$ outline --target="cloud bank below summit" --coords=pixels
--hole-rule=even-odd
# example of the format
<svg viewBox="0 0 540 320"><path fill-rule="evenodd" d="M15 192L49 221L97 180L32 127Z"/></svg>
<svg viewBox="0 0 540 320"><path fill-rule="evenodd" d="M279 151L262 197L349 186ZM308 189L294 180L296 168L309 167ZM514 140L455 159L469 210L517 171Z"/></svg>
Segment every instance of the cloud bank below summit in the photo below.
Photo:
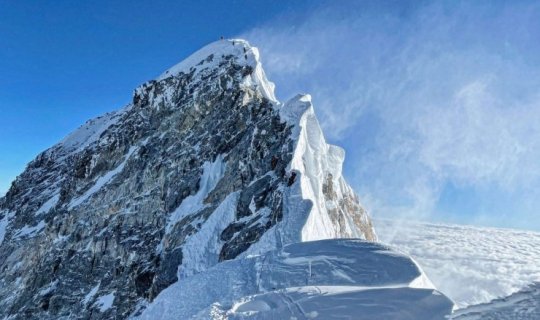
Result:
<svg viewBox="0 0 540 320"><path fill-rule="evenodd" d="M346 172L364 201L376 216L402 216L467 223L540 229L540 219L535 219L540 202L540 153L540 82L540 45L536 40L540 32L540 5L535 3L508 4L487 2L460 2L410 5L404 2L388 3L349 3L345 6L329 4L300 15L290 14L242 34L260 49L265 69L270 79L276 83L279 99L285 100L298 92L310 92L328 140L344 146L348 152Z"/></svg>

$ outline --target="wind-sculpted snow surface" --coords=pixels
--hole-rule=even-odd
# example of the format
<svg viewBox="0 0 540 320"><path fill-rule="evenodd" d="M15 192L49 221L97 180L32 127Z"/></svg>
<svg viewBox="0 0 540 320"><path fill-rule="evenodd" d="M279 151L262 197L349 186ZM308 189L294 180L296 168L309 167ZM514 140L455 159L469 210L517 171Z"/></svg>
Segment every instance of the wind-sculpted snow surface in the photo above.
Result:
<svg viewBox="0 0 540 320"><path fill-rule="evenodd" d="M452 311L453 302L434 289L417 264L409 258L382 245L359 240L322 240L289 245L280 250L221 263L203 272L176 283L163 291L146 309L138 319L319 319L442 319Z"/></svg>
<svg viewBox="0 0 540 320"><path fill-rule="evenodd" d="M221 262L275 249L287 244L314 239L341 237L355 237L374 240L375 236L370 219L342 175L343 149L326 144L307 95L300 95L283 104L275 100L273 84L266 79L257 50L244 40L222 40L210 44L158 77L138 87L131 103L119 110L89 121L56 145L38 155L14 182L4 198L0 198L0 318L29 319L123 319L138 312L172 283L181 282Z"/></svg>
<svg viewBox="0 0 540 320"><path fill-rule="evenodd" d="M540 319L540 283L535 283L507 297L494 300L488 303L472 306L460 310L453 315L451 319L460 320L536 320Z"/></svg>
<svg viewBox="0 0 540 320"><path fill-rule="evenodd" d="M376 220L377 228L382 242L386 243L412 256L422 267L435 286L451 298L460 308L481 303L486 303L494 299L505 297L519 290L536 281L540 281L540 233L530 231L492 228L483 228L468 226L433 224L399 220Z"/></svg>

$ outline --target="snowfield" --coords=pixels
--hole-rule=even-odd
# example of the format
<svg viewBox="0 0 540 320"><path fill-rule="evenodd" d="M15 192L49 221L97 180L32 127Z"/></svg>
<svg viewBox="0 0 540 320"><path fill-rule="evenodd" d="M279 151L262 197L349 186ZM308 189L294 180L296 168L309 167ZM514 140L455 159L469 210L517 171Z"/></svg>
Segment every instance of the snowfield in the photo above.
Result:
<svg viewBox="0 0 540 320"><path fill-rule="evenodd" d="M221 263L205 271L179 281L163 291L144 311L138 319L410 319L442 319L452 311L453 303L441 293L435 290L416 263L408 257L380 244L348 239L305 242L289 245L280 250Z"/></svg>
<svg viewBox="0 0 540 320"><path fill-rule="evenodd" d="M522 289L535 281L540 281L540 233L518 230L476 227L459 225L445 225L416 222L394 221L383 219L379 219L375 221L375 226L381 242L388 244L410 255L418 262L437 289L449 296L459 308L488 302L494 299L505 297Z"/></svg>

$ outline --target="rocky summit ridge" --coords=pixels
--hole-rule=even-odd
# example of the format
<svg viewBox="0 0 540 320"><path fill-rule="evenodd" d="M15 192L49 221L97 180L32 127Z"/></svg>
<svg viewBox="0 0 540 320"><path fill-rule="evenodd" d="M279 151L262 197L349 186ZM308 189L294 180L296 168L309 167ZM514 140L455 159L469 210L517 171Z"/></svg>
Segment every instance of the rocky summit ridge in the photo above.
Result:
<svg viewBox="0 0 540 320"><path fill-rule="evenodd" d="M155 79L143 84L135 90L132 102L123 108L89 121L57 144L38 155L15 180L6 195L0 199L0 319L124 319L138 314L166 288L222 262L278 249L293 243L331 238L347 238L376 239L370 219L342 175L343 149L326 143L308 95L299 95L283 104L274 97L274 85L267 80L256 49L243 40L235 39L211 43Z"/></svg>

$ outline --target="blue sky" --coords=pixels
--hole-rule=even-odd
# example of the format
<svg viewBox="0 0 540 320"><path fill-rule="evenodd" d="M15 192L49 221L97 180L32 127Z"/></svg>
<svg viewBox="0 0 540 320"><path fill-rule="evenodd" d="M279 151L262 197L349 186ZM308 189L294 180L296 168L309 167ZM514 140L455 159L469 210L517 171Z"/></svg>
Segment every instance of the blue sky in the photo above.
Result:
<svg viewBox="0 0 540 320"><path fill-rule="evenodd" d="M540 89L540 3L532 1L253 1L151 1L102 1L84 2L0 1L0 192L6 191L11 181L37 153L50 146L88 119L118 108L130 101L132 91L137 85L156 76L200 47L222 36L242 36L260 49L264 66L270 79L276 83L276 95L283 101L299 92L310 92L328 140L347 149L345 174L374 216L398 217L540 230Z"/></svg>

